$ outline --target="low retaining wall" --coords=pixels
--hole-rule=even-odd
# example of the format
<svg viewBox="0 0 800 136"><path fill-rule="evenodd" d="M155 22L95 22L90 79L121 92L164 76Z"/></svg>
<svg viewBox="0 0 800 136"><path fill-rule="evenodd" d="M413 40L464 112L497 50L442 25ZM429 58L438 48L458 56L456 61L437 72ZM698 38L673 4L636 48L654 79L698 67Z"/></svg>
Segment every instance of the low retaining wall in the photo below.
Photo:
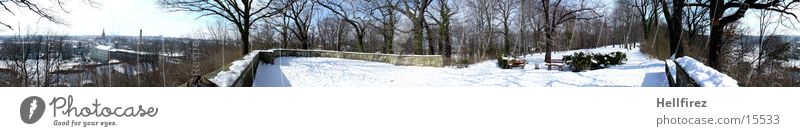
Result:
<svg viewBox="0 0 800 136"><path fill-rule="evenodd" d="M440 55L405 55L387 54L369 53L347 52L332 51L322 50L307 50L285 49L274 49L272 53L266 60L269 62L275 58L280 57L318 57L337 58L369 61L386 63L403 66L416 66L439 67L443 67L443 57Z"/></svg>
<svg viewBox="0 0 800 136"><path fill-rule="evenodd" d="M669 63L665 63L665 67L666 75L668 79L670 87L700 87L694 79L690 77L690 76L681 65L677 62L673 60L666 60L673 62L675 69L676 69L675 76L674 78L670 72L670 68Z"/></svg>
<svg viewBox="0 0 800 136"><path fill-rule="evenodd" d="M274 49L276 50L264 51L253 51L258 52L255 56L242 71L235 81L229 87L251 87L260 62L274 64L274 59L280 57L318 57L337 58L359 60L387 63L396 65L407 66L418 66L439 67L443 67L443 59L441 55L401 55L387 54L367 53L345 52L318 50L305 50L283 49ZM180 86L207 86L210 82L208 80L213 78L220 72L229 70L230 63L223 68L201 76L202 79L194 80Z"/></svg>

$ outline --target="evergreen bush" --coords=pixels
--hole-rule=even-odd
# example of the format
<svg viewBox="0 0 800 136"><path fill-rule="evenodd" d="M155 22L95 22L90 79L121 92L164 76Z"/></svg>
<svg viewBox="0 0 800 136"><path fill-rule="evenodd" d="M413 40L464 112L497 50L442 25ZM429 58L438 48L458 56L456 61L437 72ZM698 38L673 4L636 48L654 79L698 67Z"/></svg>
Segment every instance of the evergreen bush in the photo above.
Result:
<svg viewBox="0 0 800 136"><path fill-rule="evenodd" d="M591 70L600 69L608 67L612 65L616 65L623 64L623 62L627 60L625 53L621 52L614 52L607 54L602 54L598 53L598 54L578 52L571 55L567 55L563 56L563 61L570 66L573 72L578 72L587 70Z"/></svg>

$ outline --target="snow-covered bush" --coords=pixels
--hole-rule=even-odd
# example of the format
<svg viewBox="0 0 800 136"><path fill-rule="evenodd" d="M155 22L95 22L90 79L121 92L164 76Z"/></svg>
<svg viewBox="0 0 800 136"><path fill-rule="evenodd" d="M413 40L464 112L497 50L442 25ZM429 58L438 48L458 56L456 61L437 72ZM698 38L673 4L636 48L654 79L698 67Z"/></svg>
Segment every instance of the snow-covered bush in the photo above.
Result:
<svg viewBox="0 0 800 136"><path fill-rule="evenodd" d="M609 63L609 61L610 55L606 54L591 54L593 59L595 60L593 64L592 63L592 68L595 69L601 69L607 67L607 66Z"/></svg>
<svg viewBox="0 0 800 136"><path fill-rule="evenodd" d="M571 56L570 62L566 64L568 64L572 67L572 71L574 72L578 72L588 70L590 69L594 61L593 62L593 57L591 54L587 54L582 52L579 52L572 55Z"/></svg>
<svg viewBox="0 0 800 136"><path fill-rule="evenodd" d="M573 72L578 72L588 70L592 70L605 68L611 65L616 65L623 64L624 61L627 60L626 54L621 52L615 52L608 54L599 54L578 52L571 55L567 55L563 56L563 61L571 67Z"/></svg>
<svg viewBox="0 0 800 136"><path fill-rule="evenodd" d="M503 69L510 69L509 65L513 59L514 58L509 57L504 54L499 54L497 57L498 63L498 67L502 68Z"/></svg>
<svg viewBox="0 0 800 136"><path fill-rule="evenodd" d="M611 52L613 53L609 54L610 56L609 63L612 65L616 65L623 64L627 59L627 55L625 53L618 51L616 52Z"/></svg>
<svg viewBox="0 0 800 136"><path fill-rule="evenodd" d="M565 55L563 56L562 57L562 61L565 63L571 63L572 61L572 57L573 59L572 55Z"/></svg>

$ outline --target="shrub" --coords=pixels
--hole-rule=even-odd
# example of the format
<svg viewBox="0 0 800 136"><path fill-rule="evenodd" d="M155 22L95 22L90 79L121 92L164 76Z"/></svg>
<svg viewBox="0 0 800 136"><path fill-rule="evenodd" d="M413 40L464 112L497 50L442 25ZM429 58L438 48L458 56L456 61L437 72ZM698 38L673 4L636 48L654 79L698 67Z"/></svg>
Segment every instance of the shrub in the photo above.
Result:
<svg viewBox="0 0 800 136"><path fill-rule="evenodd" d="M497 59L498 63L498 67L502 68L503 69L509 69L511 68L507 65L510 64L512 59L509 57L508 57L504 54L498 54Z"/></svg>
<svg viewBox="0 0 800 136"><path fill-rule="evenodd" d="M568 64L572 67L572 71L577 72L578 72L590 69L593 62L593 58L590 54L586 54L582 52L581 52L571 55L570 60Z"/></svg>
<svg viewBox="0 0 800 136"><path fill-rule="evenodd" d="M611 65L616 65L623 64L627 59L627 57L625 53L621 52L617 51L619 52L613 52L610 54L610 58L609 61Z"/></svg>
<svg viewBox="0 0 800 136"><path fill-rule="evenodd" d="M610 55L606 54L592 54L592 58L595 60L593 64L591 65L593 69L598 69L605 68L609 63L609 61Z"/></svg>
<svg viewBox="0 0 800 136"><path fill-rule="evenodd" d="M600 69L605 68L611 65L618 65L627 60L625 53L619 52L615 52L607 54L596 54L579 52L572 55L567 55L563 56L563 61L571 67L573 72L578 72L588 70Z"/></svg>
<svg viewBox="0 0 800 136"><path fill-rule="evenodd" d="M571 56L573 55L565 55L562 57L562 61L565 63L570 63L571 62L573 57Z"/></svg>

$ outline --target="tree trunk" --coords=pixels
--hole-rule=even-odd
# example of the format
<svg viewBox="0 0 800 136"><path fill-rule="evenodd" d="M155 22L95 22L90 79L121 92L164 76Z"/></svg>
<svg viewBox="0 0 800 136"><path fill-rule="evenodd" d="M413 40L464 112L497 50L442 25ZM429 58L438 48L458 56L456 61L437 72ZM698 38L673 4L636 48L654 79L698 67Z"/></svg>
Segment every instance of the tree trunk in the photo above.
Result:
<svg viewBox="0 0 800 136"><path fill-rule="evenodd" d="M722 41L722 35L724 32L724 26L718 25L712 25L708 47L707 60L706 62L709 67L719 70L720 66L719 58L718 54L720 53Z"/></svg>
<svg viewBox="0 0 800 136"><path fill-rule="evenodd" d="M426 23L423 23L426 25L424 25L427 37L425 38L428 40L429 54L432 55L436 55L437 52L435 51L437 50L436 47L435 41L433 37L434 34L430 27L430 25Z"/></svg>
<svg viewBox="0 0 800 136"><path fill-rule="evenodd" d="M509 27L508 20L505 20L503 24L504 24L504 53L506 54L510 54L511 50L511 43L509 31Z"/></svg>
<svg viewBox="0 0 800 136"><path fill-rule="evenodd" d="M360 32L360 34L357 34L357 41L358 39L357 44L359 45L357 45L359 49L359 52L366 52L366 51L364 47L364 42L363 40L365 36L363 35L366 35L362 32L364 31Z"/></svg>
<svg viewBox="0 0 800 136"><path fill-rule="evenodd" d="M670 48L670 55L674 54L676 58L684 56L684 52L682 46L681 37L683 32L682 21L683 16L684 0L677 0L673 2L671 11L671 15L669 9L666 3L662 3L664 14L668 21L668 25L670 36L669 34L670 44L669 42Z"/></svg>
<svg viewBox="0 0 800 136"><path fill-rule="evenodd" d="M387 30L384 33L384 41L385 45L384 49L384 53L391 54L393 54L393 46L394 32L394 28Z"/></svg>
<svg viewBox="0 0 800 136"><path fill-rule="evenodd" d="M489 53L494 53L493 55L497 53L496 46L495 47L494 42L495 44L493 34L494 31L492 25L492 20L490 19L488 21L488 32L487 30L488 43L487 43L489 51L492 51ZM487 14L487 18L492 18L491 17L491 16Z"/></svg>
<svg viewBox="0 0 800 136"><path fill-rule="evenodd" d="M549 27L547 28L545 28L545 50L546 54L545 55L545 60L543 60L547 63L551 63L551 54L553 43L552 44L553 38L552 34L553 32L553 28Z"/></svg>
<svg viewBox="0 0 800 136"><path fill-rule="evenodd" d="M413 36L414 34L413 43L415 54L419 54L420 55L424 54L423 43L423 38L424 38L423 34L423 30L421 21L422 21L421 19L417 19L415 22L413 30Z"/></svg>
<svg viewBox="0 0 800 136"><path fill-rule="evenodd" d="M240 36L242 40L241 39L242 45L242 54L243 56L246 55L250 52L249 31L250 30L246 30L242 31L240 29Z"/></svg>
<svg viewBox="0 0 800 136"><path fill-rule="evenodd" d="M451 58L452 50L450 38L449 27L449 17L443 17L440 26L439 32L440 36L439 38L440 40L439 42L442 46L443 44L443 52L442 54L447 58Z"/></svg>
<svg viewBox="0 0 800 136"><path fill-rule="evenodd" d="M551 63L551 56L552 41L553 39L552 34L555 28L555 25L551 25L551 18L549 10L550 8L549 0L542 0L543 11L544 21L546 25L544 29L545 33L545 58L544 62L549 63Z"/></svg>

